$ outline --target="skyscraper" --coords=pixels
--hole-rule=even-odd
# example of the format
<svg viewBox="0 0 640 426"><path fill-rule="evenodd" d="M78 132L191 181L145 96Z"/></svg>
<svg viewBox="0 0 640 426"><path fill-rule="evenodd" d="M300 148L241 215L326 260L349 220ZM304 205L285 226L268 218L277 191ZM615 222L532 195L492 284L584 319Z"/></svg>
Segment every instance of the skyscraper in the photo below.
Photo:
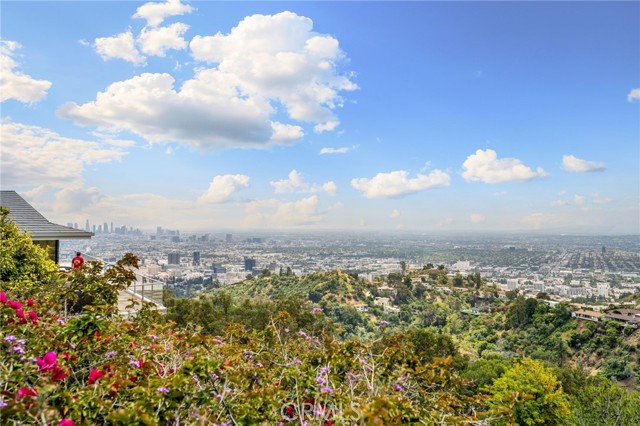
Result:
<svg viewBox="0 0 640 426"><path fill-rule="evenodd" d="M256 265L256 262L254 258L250 258L246 257L244 259L244 267L245 271L250 272L252 272Z"/></svg>
<svg viewBox="0 0 640 426"><path fill-rule="evenodd" d="M232 234L226 234L226 242L228 243L232 242L232 238L233 238Z"/></svg>
<svg viewBox="0 0 640 426"><path fill-rule="evenodd" d="M193 254L193 265L195 266L199 266L200 264L200 252L198 251L194 251Z"/></svg>
<svg viewBox="0 0 640 426"><path fill-rule="evenodd" d="M179 265L180 263L180 254L176 252L174 252L168 254L168 264L171 265Z"/></svg>

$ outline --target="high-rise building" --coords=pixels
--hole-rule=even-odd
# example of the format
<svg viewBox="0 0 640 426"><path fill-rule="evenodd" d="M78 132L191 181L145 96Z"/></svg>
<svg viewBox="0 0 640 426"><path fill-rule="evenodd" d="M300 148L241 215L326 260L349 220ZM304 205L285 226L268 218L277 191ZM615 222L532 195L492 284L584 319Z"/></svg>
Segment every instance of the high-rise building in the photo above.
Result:
<svg viewBox="0 0 640 426"><path fill-rule="evenodd" d="M199 266L200 264L200 252L198 251L194 251L193 254L193 265L195 266Z"/></svg>
<svg viewBox="0 0 640 426"><path fill-rule="evenodd" d="M102 228L103 230L102 225L98 225L97 231L98 233L102 233L103 231L102 232Z"/></svg>
<svg viewBox="0 0 640 426"><path fill-rule="evenodd" d="M110 229L110 233L113 233L114 231L113 221L112 223L111 221L110 226L111 224Z"/></svg>
<svg viewBox="0 0 640 426"><path fill-rule="evenodd" d="M173 265L179 265L180 263L180 254L176 252L174 252L168 254L168 264Z"/></svg>
<svg viewBox="0 0 640 426"><path fill-rule="evenodd" d="M68 224L67 222L67 227L71 228L75 227L73 226L74 224L69 222Z"/></svg>
<svg viewBox="0 0 640 426"><path fill-rule="evenodd" d="M88 218L86 221L85 230L85 231L89 232L90 230L90 226Z"/></svg>
<svg viewBox="0 0 640 426"><path fill-rule="evenodd" d="M228 243L232 242L233 236L232 234L226 234L226 242Z"/></svg>
<svg viewBox="0 0 640 426"><path fill-rule="evenodd" d="M245 271L250 272L252 272L256 265L256 262L254 258L250 258L246 257L244 259L244 267Z"/></svg>
<svg viewBox="0 0 640 426"><path fill-rule="evenodd" d="M103 227L103 232L105 233L109 233L109 229L108 224L107 222L104 222Z"/></svg>
<svg viewBox="0 0 640 426"><path fill-rule="evenodd" d="M93 232L95 235L96 231L96 226L94 223L93 228Z"/></svg>

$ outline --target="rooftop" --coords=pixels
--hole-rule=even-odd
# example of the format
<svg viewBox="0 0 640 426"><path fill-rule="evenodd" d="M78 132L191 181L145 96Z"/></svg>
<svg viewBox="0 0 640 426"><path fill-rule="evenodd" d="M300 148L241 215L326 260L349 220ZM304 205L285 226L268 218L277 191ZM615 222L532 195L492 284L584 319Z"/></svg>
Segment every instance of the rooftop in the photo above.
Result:
<svg viewBox="0 0 640 426"><path fill-rule="evenodd" d="M16 192L11 190L2 190L0 193L0 207L6 208L10 211L9 216L20 229L24 232L28 232L33 240L50 240L73 239L90 239L94 234L92 233L56 224L49 221L27 202Z"/></svg>

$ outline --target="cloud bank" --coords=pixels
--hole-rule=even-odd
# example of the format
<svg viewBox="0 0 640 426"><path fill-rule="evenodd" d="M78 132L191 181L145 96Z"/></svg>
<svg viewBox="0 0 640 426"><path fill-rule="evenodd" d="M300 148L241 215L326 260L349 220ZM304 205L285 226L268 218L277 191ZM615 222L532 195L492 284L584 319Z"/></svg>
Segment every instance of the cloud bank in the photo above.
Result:
<svg viewBox="0 0 640 426"><path fill-rule="evenodd" d="M47 90L51 87L52 83L46 80L39 80L18 71L18 64L14 59L15 51L21 47L16 41L2 40L0 43L0 103L12 99L29 104L37 102L43 99L47 94Z"/></svg>
<svg viewBox="0 0 640 426"><path fill-rule="evenodd" d="M448 174L440 170L435 169L429 175L419 174L414 178L408 178L408 172L403 170L395 171L387 173L379 173L371 179L365 178L354 178L351 182L352 187L363 192L363 195L367 198L394 198L438 187L448 186L450 183L450 178Z"/></svg>
<svg viewBox="0 0 640 426"><path fill-rule="evenodd" d="M519 159L511 158L498 159L497 154L494 150L489 149L485 150L477 150L475 154L468 156L462 166L464 170L462 174L463 178L469 182L479 181L491 184L509 182L519 182L528 181L537 177L547 176L545 172L540 166L534 171L529 167L523 164Z"/></svg>
<svg viewBox="0 0 640 426"><path fill-rule="evenodd" d="M562 160L563 164L563 168L567 171L576 173L589 172L600 171L604 171L606 168L605 164L601 162L583 160L576 157L572 155L564 155Z"/></svg>

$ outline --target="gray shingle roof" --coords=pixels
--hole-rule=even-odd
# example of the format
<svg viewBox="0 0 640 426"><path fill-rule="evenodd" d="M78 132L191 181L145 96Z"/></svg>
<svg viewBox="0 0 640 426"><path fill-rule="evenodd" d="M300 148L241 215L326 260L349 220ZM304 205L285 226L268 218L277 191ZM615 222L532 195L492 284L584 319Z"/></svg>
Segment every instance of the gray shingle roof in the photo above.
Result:
<svg viewBox="0 0 640 426"><path fill-rule="evenodd" d="M56 224L50 222L45 218L19 195L15 191L7 190L2 190L0 193L0 206L9 209L9 216L20 229L29 233L33 240L54 240L77 239L89 239L95 234L80 230Z"/></svg>

